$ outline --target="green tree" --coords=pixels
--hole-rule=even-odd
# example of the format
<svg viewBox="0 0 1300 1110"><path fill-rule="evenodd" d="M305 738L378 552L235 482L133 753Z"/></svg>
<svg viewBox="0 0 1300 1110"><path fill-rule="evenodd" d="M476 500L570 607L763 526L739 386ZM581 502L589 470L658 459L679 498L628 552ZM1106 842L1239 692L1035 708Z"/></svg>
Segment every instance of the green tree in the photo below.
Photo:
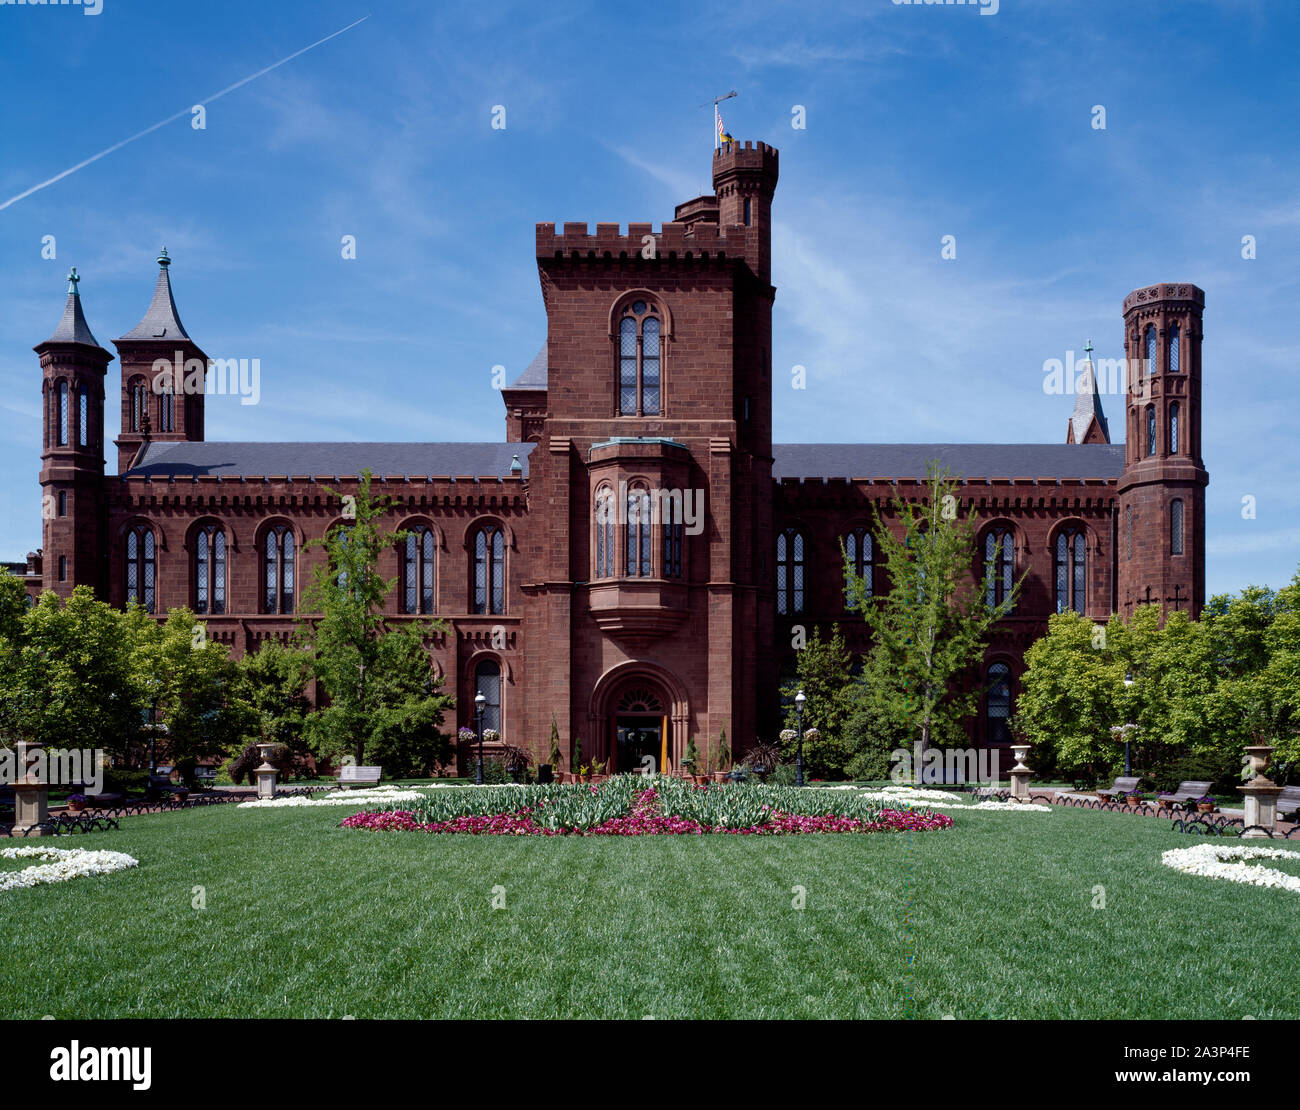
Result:
<svg viewBox="0 0 1300 1110"><path fill-rule="evenodd" d="M244 655L237 665L237 693L253 712L253 735L261 743L282 743L300 759L306 754L304 738L305 723L311 707L305 691L310 678L311 658L306 652L269 639L256 651Z"/></svg>
<svg viewBox="0 0 1300 1110"><path fill-rule="evenodd" d="M305 546L323 547L327 558L315 568L304 598L304 610L320 614L300 621L299 643L310 652L312 672L329 701L308 719L307 736L316 751L332 759L348 751L362 765L369 751L408 766L423 759L430 764L443 756L448 741L436 732L444 711L454 703L439 691L442 680L434 676L425 645L426 637L446 627L442 622L411 622L390 630L384 622L384 601L396 582L382 578L377 569L381 554L406 538L406 533L386 531L381 522L391 503L372 494L372 473L364 470L354 498L336 494L343 501L347 523L330 529L324 538Z"/></svg>
<svg viewBox="0 0 1300 1110"><path fill-rule="evenodd" d="M895 733L904 720L921 745L921 755L931 743L965 743L964 719L975 713L980 691L963 688L959 680L981 660L991 625L1011 611L1023 581L1023 575L998 604L988 605L981 583L971 584L971 570L975 560L973 507L964 518L959 511L958 486L937 461L930 462L927 473L928 496L919 503L894 497L891 510L902 534L896 536L877 511L874 532L878 559L883 559L890 583L886 594L873 596L845 553L844 565L850 608L861 613L872 636L865 674L866 705L883 720L885 734ZM1000 551L995 551L983 572L992 577Z"/></svg>
<svg viewBox="0 0 1300 1110"><path fill-rule="evenodd" d="M98 748L122 762L139 753L147 701L134 660L139 640L150 619L130 610L125 613L95 599L90 587L78 586L65 603L49 590L16 621L7 618L7 634L0 636L0 729L22 740L37 742L52 748Z"/></svg>
<svg viewBox="0 0 1300 1110"><path fill-rule="evenodd" d="M811 638L797 653L796 664L797 680L783 687L781 691L786 707L785 724L787 729L794 730L796 725L795 695L802 689L806 699L803 720L804 730L817 729L818 738L804 741L803 748L805 767L809 776L819 778L842 778L849 753L846 743L846 727L857 706L858 690L852 672L853 658L838 625L833 625L830 636L823 640L820 628L814 626ZM783 756L789 761L795 757L797 739L783 743Z"/></svg>
<svg viewBox="0 0 1300 1110"><path fill-rule="evenodd" d="M548 760L554 771L560 771L562 762L562 757L560 748L558 728L555 716L553 711L550 731Z"/></svg>

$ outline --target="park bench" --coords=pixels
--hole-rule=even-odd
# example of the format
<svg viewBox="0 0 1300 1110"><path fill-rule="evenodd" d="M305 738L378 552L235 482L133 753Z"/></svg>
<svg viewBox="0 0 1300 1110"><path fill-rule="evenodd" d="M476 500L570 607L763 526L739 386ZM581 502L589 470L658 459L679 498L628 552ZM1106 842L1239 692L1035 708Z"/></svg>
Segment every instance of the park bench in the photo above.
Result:
<svg viewBox="0 0 1300 1110"><path fill-rule="evenodd" d="M1119 777L1115 778L1112 786L1104 789L1098 789L1094 792L1100 797L1113 798L1139 792L1140 777L1134 776L1132 777Z"/></svg>
<svg viewBox="0 0 1300 1110"><path fill-rule="evenodd" d="M376 785L380 782L381 766L344 766L339 771L338 782L341 788L349 789L359 786Z"/></svg>
<svg viewBox="0 0 1300 1110"><path fill-rule="evenodd" d="M1277 814L1280 819L1289 819L1294 820L1300 817L1300 786L1285 786L1277 798Z"/></svg>
<svg viewBox="0 0 1300 1110"><path fill-rule="evenodd" d="M1189 780L1180 783L1176 791L1169 795L1162 796L1159 800L1170 806L1178 805L1191 806L1195 804L1200 797L1210 794L1213 783L1209 781L1193 781Z"/></svg>

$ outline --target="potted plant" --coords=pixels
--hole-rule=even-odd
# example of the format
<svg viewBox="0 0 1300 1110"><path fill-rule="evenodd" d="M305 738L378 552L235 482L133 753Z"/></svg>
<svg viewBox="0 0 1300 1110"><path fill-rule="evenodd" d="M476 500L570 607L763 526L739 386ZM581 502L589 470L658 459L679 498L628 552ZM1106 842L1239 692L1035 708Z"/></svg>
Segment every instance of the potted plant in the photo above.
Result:
<svg viewBox="0 0 1300 1110"><path fill-rule="evenodd" d="M85 795L80 793L74 793L67 798L67 807L70 813L77 813L85 809L87 803L87 799Z"/></svg>
<svg viewBox="0 0 1300 1110"><path fill-rule="evenodd" d="M1173 797L1173 792L1167 791L1158 793L1156 801L1158 807L1161 812L1168 812L1173 808L1173 804L1169 799Z"/></svg>
<svg viewBox="0 0 1300 1110"><path fill-rule="evenodd" d="M1134 791L1126 795L1126 800L1129 805L1135 807L1140 806L1143 801L1143 796L1141 793Z"/></svg>
<svg viewBox="0 0 1300 1110"><path fill-rule="evenodd" d="M1216 808L1216 801L1211 795L1204 795L1196 799L1196 806L1199 813L1213 813Z"/></svg>
<svg viewBox="0 0 1300 1110"><path fill-rule="evenodd" d="M539 783L543 778L543 768L552 773L557 782L563 781L562 776L561 764L562 758L559 743L558 729L554 713L553 712L550 733L550 747L548 757L548 763L539 766Z"/></svg>
<svg viewBox="0 0 1300 1110"><path fill-rule="evenodd" d="M583 783L588 783L590 775L590 770L589 766L584 764L579 767L577 774L578 782Z"/></svg>
<svg viewBox="0 0 1300 1110"><path fill-rule="evenodd" d="M591 781L593 784L603 782L607 777L606 773L607 761L601 761L593 759L591 766Z"/></svg>
<svg viewBox="0 0 1300 1110"><path fill-rule="evenodd" d="M732 762L732 755L727 742L725 724L721 730L717 751L717 765L713 771L713 777L715 781L724 782L731 770Z"/></svg>

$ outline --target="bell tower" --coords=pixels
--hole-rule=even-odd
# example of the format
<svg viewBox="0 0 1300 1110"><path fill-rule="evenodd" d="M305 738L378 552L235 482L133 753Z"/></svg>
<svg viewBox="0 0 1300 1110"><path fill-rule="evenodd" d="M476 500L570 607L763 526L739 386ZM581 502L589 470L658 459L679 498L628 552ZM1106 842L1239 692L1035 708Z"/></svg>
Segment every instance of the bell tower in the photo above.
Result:
<svg viewBox="0 0 1300 1110"><path fill-rule="evenodd" d="M1140 605L1158 605L1163 615L1178 610L1198 616L1205 602L1205 488L1208 483L1201 445L1203 291L1194 285L1169 283L1136 290L1124 300L1127 374L1125 467L1118 484L1118 576L1120 612L1127 617Z"/></svg>
<svg viewBox="0 0 1300 1110"><path fill-rule="evenodd" d="M130 469L147 443L169 443L204 440L204 404L208 358L186 333L174 301L169 273L171 261L164 246L158 258L159 272L153 297L145 316L135 328L114 342L118 350L121 372L121 432L117 441L119 474Z"/></svg>
<svg viewBox="0 0 1300 1110"><path fill-rule="evenodd" d="M68 275L69 282L64 313L52 336L34 348L39 357L43 379L43 449L39 482L42 488L43 586L66 598L76 585L90 585L102 596L105 583L104 542L105 522L102 498L105 467L103 434L106 367L113 356L98 344L85 319L78 291L79 277L74 267Z"/></svg>

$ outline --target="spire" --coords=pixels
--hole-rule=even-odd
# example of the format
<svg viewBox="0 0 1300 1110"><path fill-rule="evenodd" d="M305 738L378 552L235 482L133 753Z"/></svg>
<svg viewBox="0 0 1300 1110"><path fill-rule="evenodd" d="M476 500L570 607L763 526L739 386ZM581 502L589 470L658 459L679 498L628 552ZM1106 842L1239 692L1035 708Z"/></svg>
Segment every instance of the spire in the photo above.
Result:
<svg viewBox="0 0 1300 1110"><path fill-rule="evenodd" d="M137 326L121 338L127 340L189 340L182 324L173 298L169 277L170 259L164 246L157 259L160 269L153 297L145 316Z"/></svg>
<svg viewBox="0 0 1300 1110"><path fill-rule="evenodd" d="M1085 344L1086 360L1080 365L1077 389L1077 397L1067 432L1067 442L1076 444L1095 443L1110 443L1109 429L1102 408L1094 362L1092 358L1093 344L1089 338Z"/></svg>
<svg viewBox="0 0 1300 1110"><path fill-rule="evenodd" d="M46 342L76 343L94 347L99 346L88 325L83 312L77 287L80 279L74 266L68 275L68 290L64 313L54 332Z"/></svg>

